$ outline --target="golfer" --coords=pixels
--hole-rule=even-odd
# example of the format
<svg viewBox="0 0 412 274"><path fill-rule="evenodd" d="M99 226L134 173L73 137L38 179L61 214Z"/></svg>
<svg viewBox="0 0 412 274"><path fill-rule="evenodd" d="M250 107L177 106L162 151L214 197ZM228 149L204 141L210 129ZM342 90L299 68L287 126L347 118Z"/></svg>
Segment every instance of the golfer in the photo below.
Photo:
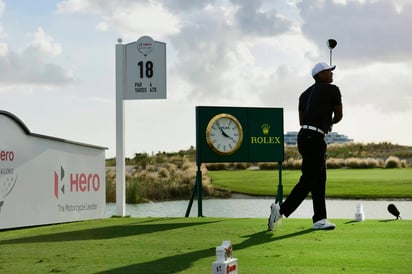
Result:
<svg viewBox="0 0 412 274"><path fill-rule="evenodd" d="M299 98L299 119L301 128L298 134L298 150L302 157L301 177L285 201L280 205L277 203L271 205L271 211L268 222L268 230L273 230L275 223L279 221L284 216L289 217L298 207L311 191L314 214L312 218L313 222L313 229L327 230L335 228L335 224L330 223L327 219L326 205L325 200L326 178L326 159L327 145L325 139L325 134L332 130L332 125L337 123L343 118L343 110L340 89L335 85L331 84L333 81L333 71L336 66L321 62L315 65L312 70L312 75L315 81L315 83L303 92Z"/></svg>

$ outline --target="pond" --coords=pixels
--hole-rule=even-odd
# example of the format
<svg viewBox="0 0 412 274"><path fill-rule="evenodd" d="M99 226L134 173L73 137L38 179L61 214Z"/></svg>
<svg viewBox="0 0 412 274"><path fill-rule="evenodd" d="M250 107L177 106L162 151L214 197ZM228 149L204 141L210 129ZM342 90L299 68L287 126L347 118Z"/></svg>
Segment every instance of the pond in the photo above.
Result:
<svg viewBox="0 0 412 274"><path fill-rule="evenodd" d="M354 219L357 205L362 203L365 219L375 219L384 220L394 219L396 218L387 211L387 206L391 203L395 204L399 211L402 219L412 219L412 200L354 200L328 199L326 202L329 219ZM262 198L239 196L238 198L222 199L205 199L202 201L203 215L207 217L260 218L268 218L270 205L274 201L273 198ZM126 204L126 214L132 217L184 217L188 206L189 200L176 201L154 202L142 204ZM289 218L311 218L313 214L312 207L312 201L308 198L300 206ZM106 203L106 217L110 217L116 214L116 203ZM189 217L197 217L198 213L197 204L194 200Z"/></svg>

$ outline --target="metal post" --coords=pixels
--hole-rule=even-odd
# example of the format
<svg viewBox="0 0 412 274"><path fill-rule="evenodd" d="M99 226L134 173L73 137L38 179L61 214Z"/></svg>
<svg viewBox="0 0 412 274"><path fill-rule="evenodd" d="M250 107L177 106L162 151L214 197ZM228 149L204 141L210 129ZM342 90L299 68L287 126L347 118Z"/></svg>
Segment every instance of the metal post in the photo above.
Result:
<svg viewBox="0 0 412 274"><path fill-rule="evenodd" d="M282 175L282 162L278 162L279 170L279 179L277 191L276 204L277 202L280 206L282 204L283 196L283 192Z"/></svg>
<svg viewBox="0 0 412 274"><path fill-rule="evenodd" d="M125 83L125 46L121 44L121 39L118 39L119 44L116 45L116 214L121 217L125 216L125 195L126 191L125 186L125 173L124 140L124 105L123 98Z"/></svg>
<svg viewBox="0 0 412 274"><path fill-rule="evenodd" d="M201 169L200 165L198 166L197 177L196 175L197 179L196 181L197 185L198 201L198 217L204 217L202 211L202 175Z"/></svg>
<svg viewBox="0 0 412 274"><path fill-rule="evenodd" d="M189 217L193 202L195 194L197 191L197 182L195 182L194 189L193 187L191 198L188 205L186 212L185 217ZM197 178L196 179L197 181Z"/></svg>

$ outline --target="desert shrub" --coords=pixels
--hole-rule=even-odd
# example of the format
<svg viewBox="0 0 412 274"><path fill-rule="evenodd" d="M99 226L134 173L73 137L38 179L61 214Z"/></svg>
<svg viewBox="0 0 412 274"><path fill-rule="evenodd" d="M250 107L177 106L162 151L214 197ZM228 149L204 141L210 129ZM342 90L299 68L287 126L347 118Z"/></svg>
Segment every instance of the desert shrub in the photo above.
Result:
<svg viewBox="0 0 412 274"><path fill-rule="evenodd" d="M146 166L145 170L148 172L155 172L156 170L156 166L154 165L150 165Z"/></svg>
<svg viewBox="0 0 412 274"><path fill-rule="evenodd" d="M263 162L258 164L259 169L264 170L271 170L278 169L279 167L278 163L276 162Z"/></svg>
<svg viewBox="0 0 412 274"><path fill-rule="evenodd" d="M368 158L366 159L367 163L367 167L370 168L378 168L383 166L383 165L379 159L372 158Z"/></svg>
<svg viewBox="0 0 412 274"><path fill-rule="evenodd" d="M165 161L164 154L161 155L163 159L153 164L147 165L145 169L141 166L137 166L133 169L127 169L126 178L126 203L139 203L151 201L160 201L178 199L189 199L191 195L196 182L196 177L198 168L195 162L189 160L184 158L180 161L176 155L171 156L174 163ZM225 190L215 190L207 173L206 165L201 165L202 177L202 188L204 197L228 197L231 191ZM106 175L106 201L111 202L115 202L116 198L115 175L115 168L107 168Z"/></svg>
<svg viewBox="0 0 412 274"><path fill-rule="evenodd" d="M401 167L404 168L408 167L408 165L407 160L401 160Z"/></svg>
<svg viewBox="0 0 412 274"><path fill-rule="evenodd" d="M341 158L331 158L327 159L327 168L334 169L342 168L345 167L345 160Z"/></svg>
<svg viewBox="0 0 412 274"><path fill-rule="evenodd" d="M109 202L115 202L116 200L116 183L115 179L116 175L115 171L113 169L109 168L110 169L106 169L106 201Z"/></svg>
<svg viewBox="0 0 412 274"><path fill-rule="evenodd" d="M300 169L302 164L302 160L300 159L290 158L283 162L283 168L288 169Z"/></svg>
<svg viewBox="0 0 412 274"><path fill-rule="evenodd" d="M350 157L352 158L347 158L345 161L345 163L346 167L351 168L355 168L353 169L360 168L360 163L358 158L356 158Z"/></svg>
<svg viewBox="0 0 412 274"><path fill-rule="evenodd" d="M126 203L135 203L135 202L140 200L139 198L139 194L141 194L139 187L139 183L138 180L134 179L130 180L126 180Z"/></svg>
<svg viewBox="0 0 412 274"><path fill-rule="evenodd" d="M238 170L242 170L247 169L250 165L249 163L245 162L236 162L238 163L234 163L234 168Z"/></svg>
<svg viewBox="0 0 412 274"><path fill-rule="evenodd" d="M174 164L177 168L182 168L183 165L185 161L186 160L182 157L174 156L169 160L169 164L170 163Z"/></svg>
<svg viewBox="0 0 412 274"><path fill-rule="evenodd" d="M166 155L162 154L157 154L157 157L156 155L155 160L156 164L160 164L168 162L168 159Z"/></svg>
<svg viewBox="0 0 412 274"><path fill-rule="evenodd" d="M388 168L398 168L402 167L402 164L399 158L394 156L391 156L387 158L385 162L385 166L383 167Z"/></svg>
<svg viewBox="0 0 412 274"><path fill-rule="evenodd" d="M229 168L228 164L226 163L208 163L206 166L208 170L228 170Z"/></svg>
<svg viewBox="0 0 412 274"><path fill-rule="evenodd" d="M380 167L379 160L370 158L351 158L349 162L348 160L348 167L353 168L363 168L361 169L370 168L375 168Z"/></svg>
<svg viewBox="0 0 412 274"><path fill-rule="evenodd" d="M160 168L158 172L158 176L161 178L166 178L170 177L170 173L168 169L164 167L162 168Z"/></svg>

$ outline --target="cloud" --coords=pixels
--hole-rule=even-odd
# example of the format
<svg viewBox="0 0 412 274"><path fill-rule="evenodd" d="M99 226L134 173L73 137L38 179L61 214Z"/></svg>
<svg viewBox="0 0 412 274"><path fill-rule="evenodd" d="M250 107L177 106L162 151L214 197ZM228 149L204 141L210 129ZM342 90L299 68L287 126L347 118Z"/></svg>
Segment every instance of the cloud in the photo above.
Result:
<svg viewBox="0 0 412 274"><path fill-rule="evenodd" d="M334 52L334 60L338 65L335 79L342 90L345 104L361 105L368 104L380 112L400 112L410 108L411 104L408 88L411 84L408 76L411 72L409 64L401 63L411 55L412 41L407 29L412 22L410 17L412 5L405 1L353 0L275 1L259 0L255 1L241 0L180 1L154 0L87 1L65 0L57 5L59 12L71 13L98 14L100 20L97 29L106 31L110 30L121 33L124 39L137 39L139 35L149 34L157 40L166 40L168 55L173 54L168 61L169 94L173 93L174 98L200 104L273 105L295 110L299 94L313 81L309 74L312 64L330 56L326 44L327 38L334 38L339 42ZM384 89L393 89L390 79L398 78L397 90L393 90L391 99L386 98L388 94ZM382 77L382 71L395 70L386 77ZM397 67L406 73L397 73Z"/></svg>
<svg viewBox="0 0 412 274"><path fill-rule="evenodd" d="M373 64L367 67L360 67L344 72L339 82L342 90L345 102L349 105L356 107L369 106L377 111L389 115L395 113L407 112L411 109L412 103L412 96L410 92L411 81L410 76L412 72L410 68L412 64L410 63L397 63L387 64L379 63ZM396 86L393 80L396 79Z"/></svg>
<svg viewBox="0 0 412 274"><path fill-rule="evenodd" d="M3 25L0 22L0 39L4 39L7 38L7 33L4 29ZM0 17L2 17L5 9L5 5L6 6L3 0L0 0Z"/></svg>
<svg viewBox="0 0 412 274"><path fill-rule="evenodd" d="M168 35L174 34L179 32L181 23L178 17L166 9L160 2L154 1L133 1L129 0L111 1L92 1L66 0L57 4L57 12L62 13L82 13L101 14L101 21L97 24L96 29L105 31L112 29L119 32L123 39L136 39L140 36L147 34L156 37L164 37Z"/></svg>
<svg viewBox="0 0 412 274"><path fill-rule="evenodd" d="M0 58L3 57L7 56L9 51L8 48L8 47L7 43L1 42L0 43Z"/></svg>
<svg viewBox="0 0 412 274"><path fill-rule="evenodd" d="M43 29L40 26L32 35L33 38L26 48L20 52L9 50L7 43L0 43L0 86L33 85L49 86L71 84L74 80L74 74L72 70L64 68L57 64L49 63L47 60L53 57L60 55L62 50L60 44L56 43L53 38L45 33Z"/></svg>
<svg viewBox="0 0 412 274"><path fill-rule="evenodd" d="M280 15L275 9L271 8L265 8L263 4L266 1L258 0L251 1L249 0L230 0L237 9L235 17L236 22L240 28L245 34L263 36L277 35L278 34L289 31L293 23L287 18Z"/></svg>
<svg viewBox="0 0 412 274"><path fill-rule="evenodd" d="M54 40L51 36L47 35L41 27L38 27L37 31L33 34L33 38L32 42L30 42L28 49L28 51L39 52L37 53L44 54L45 56L49 55L56 56L61 54L61 48L60 44L54 42Z"/></svg>
<svg viewBox="0 0 412 274"><path fill-rule="evenodd" d="M99 13L102 20L98 25L99 30L116 30L130 39L137 39L136 34L148 34L157 40L168 40L168 50L175 53L173 60L169 61L169 79L179 83L180 89L174 91L179 98L187 98L186 100L218 103L223 104L234 102L247 104L252 103L258 105L262 103L262 93L274 82L271 78L281 64L263 64L267 56L263 56L254 50L257 44L265 39L272 40L284 33L290 32L293 26L292 21L288 19L284 12L274 8L271 3L264 1L127 1L118 1L115 6L109 1L83 1L68 0L58 3L58 12L64 12ZM280 47L276 42L266 43L266 49L276 55L276 47ZM296 7L285 5L288 9Z"/></svg>
<svg viewBox="0 0 412 274"><path fill-rule="evenodd" d="M324 1L317 0L313 1L301 1L297 6L300 10L300 15L303 21L302 27L302 31L304 35L317 44L320 49L326 49L326 40L329 38L334 38L338 41L338 45L335 50L336 59L343 63L348 64L361 62L363 63L386 62L399 62L412 57L412 36L408 35L412 19L411 15L412 11L412 4L403 3L400 10L400 4L395 1L359 1L349 0L342 3L338 3L334 1Z"/></svg>
<svg viewBox="0 0 412 274"><path fill-rule="evenodd" d="M412 23L412 4L406 1L366 0L326 1L316 0L314 1L301 1L297 4L302 22L301 29L303 35L317 46L318 50L307 56L310 60L317 61L329 51L326 45L326 40L330 38L336 39L338 43L337 47L333 50L333 63L338 64L335 73L335 81L341 88L344 104L355 107L368 106L378 112L387 114L406 113L412 106L412 98L408 89L412 84L411 77L412 37L407 34Z"/></svg>
<svg viewBox="0 0 412 274"><path fill-rule="evenodd" d="M288 32L292 28L292 24L286 24L287 20L276 19L276 14L273 10L263 11L259 10L264 6L261 2L240 1L233 5L206 5L202 8L185 11L184 22L191 22L184 25L179 33L170 37L171 43L177 52L177 61L171 71L174 79L179 78L184 81L188 100L226 104L230 103L259 105L270 103L264 97L269 89L273 93L274 86L272 86L278 68L283 65L276 58L277 53L283 50L293 52L295 48L291 51L289 46L279 46L278 42L282 39L282 33ZM266 60L275 61L272 63L266 62ZM248 20L247 17L255 17ZM256 26L250 26L251 22Z"/></svg>
<svg viewBox="0 0 412 274"><path fill-rule="evenodd" d="M103 1L83 0L63 0L56 4L57 12L66 13L88 13L92 12L96 13L100 11L101 10L97 7L99 6L105 2L109 2L107 1ZM116 3L117 3L121 2L123 1L116 1Z"/></svg>

